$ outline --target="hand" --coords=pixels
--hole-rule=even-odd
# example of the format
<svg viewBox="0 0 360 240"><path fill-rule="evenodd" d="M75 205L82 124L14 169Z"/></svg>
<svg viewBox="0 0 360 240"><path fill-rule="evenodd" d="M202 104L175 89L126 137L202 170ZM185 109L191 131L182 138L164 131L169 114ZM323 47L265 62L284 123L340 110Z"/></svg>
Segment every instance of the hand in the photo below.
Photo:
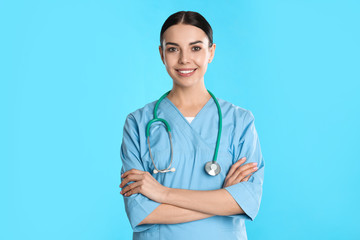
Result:
<svg viewBox="0 0 360 240"><path fill-rule="evenodd" d="M239 182L248 181L252 173L256 171L258 168L256 167L257 163L248 163L244 165L240 166L242 164L246 161L246 157L244 157L240 159L234 164L232 166L224 181L223 189L224 188L239 183Z"/></svg>
<svg viewBox="0 0 360 240"><path fill-rule="evenodd" d="M140 193L152 200L161 203L165 198L168 192L168 188L162 185L148 172L143 171L136 169L131 169L121 175L122 181L119 187L124 189L120 193L127 197L131 196L131 195L136 193ZM135 182L128 185L129 186L124 187L127 183L133 181Z"/></svg>

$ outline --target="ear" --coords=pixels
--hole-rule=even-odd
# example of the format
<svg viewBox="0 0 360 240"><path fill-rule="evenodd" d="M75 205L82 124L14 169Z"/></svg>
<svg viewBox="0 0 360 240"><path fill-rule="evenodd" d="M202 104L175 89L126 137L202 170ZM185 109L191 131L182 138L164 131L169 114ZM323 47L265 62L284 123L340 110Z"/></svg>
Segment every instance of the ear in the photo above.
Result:
<svg viewBox="0 0 360 240"><path fill-rule="evenodd" d="M163 51L160 45L159 48L159 54L160 52L161 59L163 63L164 65L165 63L164 62Z"/></svg>
<svg viewBox="0 0 360 240"><path fill-rule="evenodd" d="M216 46L217 45L213 43L212 47L210 49L210 55L208 63L211 63L214 57Z"/></svg>

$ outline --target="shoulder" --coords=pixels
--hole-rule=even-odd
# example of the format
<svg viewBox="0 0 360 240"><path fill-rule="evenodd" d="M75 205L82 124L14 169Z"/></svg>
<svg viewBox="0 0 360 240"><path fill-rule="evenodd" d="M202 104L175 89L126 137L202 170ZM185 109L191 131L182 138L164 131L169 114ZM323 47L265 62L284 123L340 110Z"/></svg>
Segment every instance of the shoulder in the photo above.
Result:
<svg viewBox="0 0 360 240"><path fill-rule="evenodd" d="M141 122L147 121L152 115L153 114L153 110L157 101L158 100L151 101L153 102L148 103L142 107L135 110L127 114L126 121L127 122L131 122L139 124Z"/></svg>
<svg viewBox="0 0 360 240"><path fill-rule="evenodd" d="M251 120L250 121L254 119L254 116L251 111L242 107L236 105L223 99L217 98L218 101L222 111L222 113L225 118L227 117L234 118L235 121L240 121L238 120L247 121Z"/></svg>

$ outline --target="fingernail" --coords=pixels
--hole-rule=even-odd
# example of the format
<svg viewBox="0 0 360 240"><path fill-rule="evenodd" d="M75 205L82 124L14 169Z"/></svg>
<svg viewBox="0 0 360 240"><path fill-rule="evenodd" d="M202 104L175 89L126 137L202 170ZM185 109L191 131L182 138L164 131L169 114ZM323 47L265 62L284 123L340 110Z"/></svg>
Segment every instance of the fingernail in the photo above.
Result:
<svg viewBox="0 0 360 240"><path fill-rule="evenodd" d="M257 164L257 162L254 162L251 164L256 166Z"/></svg>
<svg viewBox="0 0 360 240"><path fill-rule="evenodd" d="M255 167L252 169L256 170L259 168Z"/></svg>

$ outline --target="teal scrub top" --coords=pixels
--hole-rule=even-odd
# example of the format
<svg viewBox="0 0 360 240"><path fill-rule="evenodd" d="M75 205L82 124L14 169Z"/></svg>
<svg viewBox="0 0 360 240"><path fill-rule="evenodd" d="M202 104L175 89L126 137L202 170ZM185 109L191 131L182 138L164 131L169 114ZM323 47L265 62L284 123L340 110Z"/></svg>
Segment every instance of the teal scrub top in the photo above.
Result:
<svg viewBox="0 0 360 240"><path fill-rule="evenodd" d="M156 100L131 113L126 118L123 130L123 139L120 152L122 163L121 174L134 168L144 171L150 172L157 181L166 187L193 190L216 190L222 188L225 178L232 165L242 157L247 157L245 164L251 162L257 162L258 170L251 176L247 182L241 182L225 188L246 213L227 216L215 216L190 222L175 224L151 224L137 225L161 204L150 199L139 193L127 197L123 196L126 213L133 231L133 239L144 240L154 239L158 240L227 239L247 239L245 220L253 221L259 210L261 200L264 175L264 160L261 152L259 139L255 126L252 112L221 99L217 98L222 111L222 132L217 161L221 168L221 172L216 176L209 176L204 169L205 163L213 159L218 131L218 123L219 119L217 107L212 97L203 107L190 124L173 103L166 96L158 107L158 117L166 119L171 128L173 147L173 159L172 166L177 170L173 172L153 174L154 167L149 154L146 135L146 125L153 117L153 111ZM167 131L162 122L152 123L150 134L151 151L157 168L162 169L167 168L170 162L170 144Z"/></svg>

